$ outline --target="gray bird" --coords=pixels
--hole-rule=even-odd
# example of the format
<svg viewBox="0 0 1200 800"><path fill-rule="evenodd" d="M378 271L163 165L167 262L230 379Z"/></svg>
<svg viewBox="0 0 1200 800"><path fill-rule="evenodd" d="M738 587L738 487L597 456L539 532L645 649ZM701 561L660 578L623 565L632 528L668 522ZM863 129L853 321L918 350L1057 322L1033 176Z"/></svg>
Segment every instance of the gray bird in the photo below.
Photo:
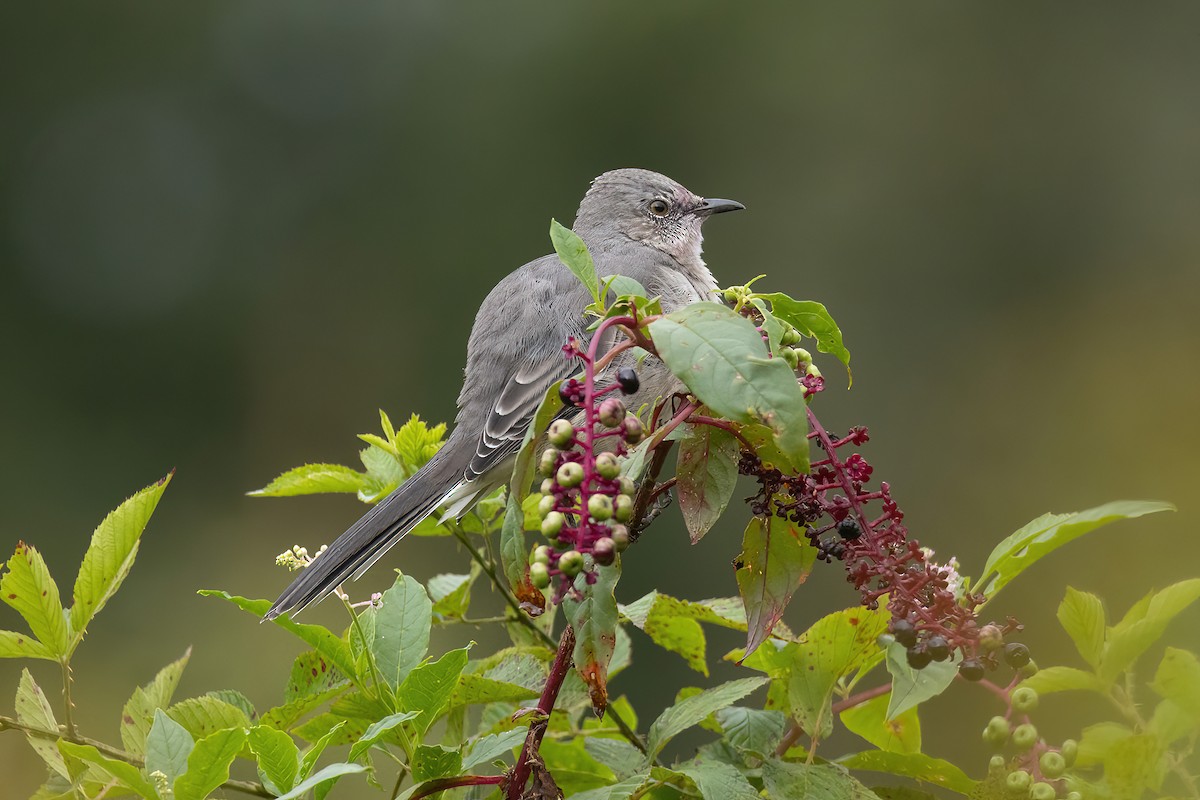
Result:
<svg viewBox="0 0 1200 800"><path fill-rule="evenodd" d="M526 264L504 278L483 300L469 338L465 376L453 432L439 452L422 468L357 521L302 572L267 612L267 619L308 606L351 577L357 578L423 519L441 507L445 516L460 516L509 479L514 458L539 403L550 385L577 372L578 363L564 357L561 347L572 336L586 341L584 308L593 300L588 291L553 253ZM660 296L665 312L711 296L717 284L701 257L702 223L713 214L745 208L732 200L702 198L662 174L638 169L618 169L596 177L580 204L573 229L588 246L600 276L620 274L637 280L651 297ZM660 362L647 360L639 369L640 389L627 403L635 409L681 387ZM625 365L618 358L609 370Z"/></svg>

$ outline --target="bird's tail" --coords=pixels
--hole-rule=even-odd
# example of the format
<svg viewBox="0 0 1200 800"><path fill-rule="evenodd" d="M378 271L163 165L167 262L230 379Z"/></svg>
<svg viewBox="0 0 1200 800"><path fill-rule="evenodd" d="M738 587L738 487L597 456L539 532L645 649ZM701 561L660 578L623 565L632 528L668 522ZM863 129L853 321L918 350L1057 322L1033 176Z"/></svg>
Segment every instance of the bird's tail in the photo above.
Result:
<svg viewBox="0 0 1200 800"><path fill-rule="evenodd" d="M287 612L297 613L310 604L321 599L352 576L357 577L424 519L445 502L460 488L463 472L452 457L453 447L447 444L423 467L357 521L304 570L280 596L263 618L269 620Z"/></svg>

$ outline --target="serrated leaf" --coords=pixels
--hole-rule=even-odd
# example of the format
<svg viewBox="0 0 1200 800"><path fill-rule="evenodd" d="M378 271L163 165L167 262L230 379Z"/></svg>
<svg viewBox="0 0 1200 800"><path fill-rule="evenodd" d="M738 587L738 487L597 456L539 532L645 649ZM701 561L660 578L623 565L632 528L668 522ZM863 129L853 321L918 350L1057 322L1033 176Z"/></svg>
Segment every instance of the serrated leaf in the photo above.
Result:
<svg viewBox="0 0 1200 800"><path fill-rule="evenodd" d="M1032 688L1040 694L1046 694L1073 690L1105 692L1107 688L1106 684L1093 674L1076 668L1061 666L1054 666L1040 669L1033 675L1021 682L1022 687Z"/></svg>
<svg viewBox="0 0 1200 800"><path fill-rule="evenodd" d="M771 429L781 450L794 460L807 462L808 447L806 406L803 392L794 373L783 360L769 358L761 336L752 323L724 305L698 301L649 324L649 332L661 359L682 382L707 406L726 419L746 423L763 423Z"/></svg>
<svg viewBox="0 0 1200 800"><path fill-rule="evenodd" d="M600 787L582 792L577 793L571 797L571 800L628 800L632 795L645 787L652 779L651 770L645 770L638 773L609 786Z"/></svg>
<svg viewBox="0 0 1200 800"><path fill-rule="evenodd" d="M785 762L772 758L762 762L762 776L767 796L773 798L818 798L822 800L876 800L875 795L842 768L832 764L809 764Z"/></svg>
<svg viewBox="0 0 1200 800"><path fill-rule="evenodd" d="M143 687L138 687L123 707L120 731L122 742L126 750L138 755L145 754L146 739L158 709L165 709L170 703L183 671L189 660L191 652L190 646L182 657L161 669L152 681Z"/></svg>
<svg viewBox="0 0 1200 800"><path fill-rule="evenodd" d="M856 671L878 653L877 639L887 628L890 616L886 611L868 609L860 606L832 613L824 617L809 628L798 640L788 682L788 696L792 714L805 730L823 738L832 730L831 698L840 679Z"/></svg>
<svg viewBox="0 0 1200 800"><path fill-rule="evenodd" d="M346 675L356 675L355 666L346 641L322 626L313 624L304 624L293 622L288 614L283 614L270 621L297 636L327 658ZM261 619L271 607L271 601L258 599L253 600L216 590L199 590L198 595L217 597L225 600Z"/></svg>
<svg viewBox="0 0 1200 800"><path fill-rule="evenodd" d="M816 550L802 533L794 528L788 521L772 515L769 519L751 517L743 536L743 547L735 577L744 603L748 632L745 655L752 654L768 636L781 617L795 591L807 578L816 560Z"/></svg>
<svg viewBox="0 0 1200 800"><path fill-rule="evenodd" d="M187 771L188 759L195 745L193 737L184 727L164 713L162 709L155 709L153 717L153 723L145 739L146 769L147 775L159 770L165 775L168 785L173 785L176 779Z"/></svg>
<svg viewBox="0 0 1200 800"><path fill-rule="evenodd" d="M622 739L603 738L595 736L584 739L584 746L587 752L598 761L611 769L618 779L624 779L638 772L645 764L645 755L633 745Z"/></svg>
<svg viewBox="0 0 1200 800"><path fill-rule="evenodd" d="M299 749L292 738L287 733L262 725L250 729L248 736L248 745L256 759L259 775L266 787L275 795L286 793L294 786L299 771L300 761Z"/></svg>
<svg viewBox="0 0 1200 800"><path fill-rule="evenodd" d="M552 219L550 227L550 237L554 248L561 262L581 281L597 304L602 304L603 300L600 293L600 283L592 257L582 239L574 232Z"/></svg>
<svg viewBox="0 0 1200 800"><path fill-rule="evenodd" d="M334 724L308 748L302 754L298 777L302 782L309 778L311 772L317 761L328 745L346 729L347 721L343 720ZM293 793L298 786L292 789Z"/></svg>
<svg viewBox="0 0 1200 800"><path fill-rule="evenodd" d="M447 427L444 423L439 423L431 427L413 413L401 428L393 433L389 432L390 424L386 414L381 410L381 420L388 438L394 444L397 454L407 467L409 475L413 474L427 463L441 448Z"/></svg>
<svg viewBox="0 0 1200 800"><path fill-rule="evenodd" d="M1174 703L1180 708L1193 716L1195 720L1200 721L1200 662L1195 654L1178 648L1168 647L1157 669L1151 688L1161 697Z"/></svg>
<svg viewBox="0 0 1200 800"><path fill-rule="evenodd" d="M59 591L40 553L32 546L19 542L12 556L7 563L7 570L0 578L0 599L19 613L41 644L57 658L68 654L68 629L60 599Z"/></svg>
<svg viewBox="0 0 1200 800"><path fill-rule="evenodd" d="M761 758L772 754L782 738L786 727L787 719L782 712L770 710L761 710L736 706L731 706L716 712L716 718L728 743L738 750L748 752Z"/></svg>
<svg viewBox="0 0 1200 800"><path fill-rule="evenodd" d="M347 683L345 674L319 652L312 650L301 653L293 663L284 695L285 703L307 697L324 694Z"/></svg>
<svg viewBox="0 0 1200 800"><path fill-rule="evenodd" d="M292 729L291 733L306 741L316 743L333 734L326 743L330 746L349 745L361 738L372 723L371 719L356 717L348 717L336 712L324 712L314 716Z"/></svg>
<svg viewBox="0 0 1200 800"><path fill-rule="evenodd" d="M1172 504L1155 501L1115 501L1085 511L1063 514L1046 514L1032 521L1000 542L989 556L976 587L990 599L1014 578L1042 557L1080 536L1112 522L1175 509Z"/></svg>
<svg viewBox="0 0 1200 800"><path fill-rule="evenodd" d="M729 431L709 425L692 425L679 445L676 491L682 514L693 544L699 541L711 528L726 510L738 479L738 459L740 450L738 442Z"/></svg>
<svg viewBox="0 0 1200 800"><path fill-rule="evenodd" d="M21 724L47 731L57 731L58 727L51 707L43 692L27 669L22 669L15 700L15 710L17 719ZM55 741L27 734L26 738L29 744L52 772L70 780L71 776L62 755L56 746Z"/></svg>
<svg viewBox="0 0 1200 800"><path fill-rule="evenodd" d="M415 783L459 774L462 769L462 757L459 749L452 749L437 745L423 745L416 746L412 763L412 776Z"/></svg>
<svg viewBox="0 0 1200 800"><path fill-rule="evenodd" d="M174 781L175 800L205 800L211 792L228 780L230 766L246 742L246 730L242 727L219 731L198 740L188 757L186 772Z"/></svg>
<svg viewBox="0 0 1200 800"><path fill-rule="evenodd" d="M749 782L736 767L719 761L697 757L694 761L676 766L675 771L684 774L694 782L704 800L760 800L760 793Z"/></svg>
<svg viewBox="0 0 1200 800"><path fill-rule="evenodd" d="M1162 636L1170 622L1180 613L1200 598L1200 579L1190 579L1173 584L1159 591L1153 592L1137 605L1116 625L1108 629L1106 637L1107 642L1098 671L1099 677L1110 683L1123 671L1133 665L1139 656Z"/></svg>
<svg viewBox="0 0 1200 800"><path fill-rule="evenodd" d="M204 695L224 702L242 711L250 721L254 721L257 717L257 713L251 701L241 691L230 689L224 689L220 690L210 690Z"/></svg>
<svg viewBox="0 0 1200 800"><path fill-rule="evenodd" d="M964 795L969 795L977 784L956 766L944 760L931 757L919 752L888 752L877 750L858 753L839 760L840 764L850 769L872 771L913 778L921 782L931 783Z"/></svg>
<svg viewBox="0 0 1200 800"><path fill-rule="evenodd" d="M890 718L887 714L891 699L890 692L844 710L840 714L841 721L848 729L883 751L902 753L918 753L921 748L921 729L917 710L914 706Z"/></svg>
<svg viewBox="0 0 1200 800"><path fill-rule="evenodd" d="M607 705L607 686L608 668L615 649L618 614L617 605L613 592L620 575L621 564L619 556L612 566L596 567L597 581L589 586L582 573L577 577L575 587L584 596L579 601L569 595L562 603L567 619L574 628L576 637L573 660L576 670L588 688L593 710L597 716L602 716Z"/></svg>
<svg viewBox="0 0 1200 800"><path fill-rule="evenodd" d="M250 727L250 719L243 710L222 700L207 696L203 696L180 701L166 710L167 715L185 728L196 740L225 729Z"/></svg>
<svg viewBox="0 0 1200 800"><path fill-rule="evenodd" d="M772 313L792 325L802 334L817 340L817 348L821 352L833 355L841 361L850 375L850 353L844 345L841 331L823 304L813 301L799 301L781 293L769 293L756 295L772 303Z"/></svg>
<svg viewBox="0 0 1200 800"><path fill-rule="evenodd" d="M364 772L367 768L360 764L338 763L326 766L315 774L303 781L286 794L281 796L276 800L295 800L305 795L308 791L348 774Z"/></svg>
<svg viewBox="0 0 1200 800"><path fill-rule="evenodd" d="M432 603L423 586L412 577L400 574L391 588L384 592L375 613L375 630L371 645L371 650L375 663L385 682L395 691L412 670L424 659L428 646L431 627Z"/></svg>
<svg viewBox="0 0 1200 800"><path fill-rule="evenodd" d="M402 710L418 711L419 715L413 722L413 727L422 735L447 706L461 674L467 663L469 647L448 651L436 661L422 664L411 671L396 692L397 705Z"/></svg>
<svg viewBox="0 0 1200 800"><path fill-rule="evenodd" d="M523 744L528 731L528 726L521 726L512 730L480 737L471 744L461 764L463 770L470 770L481 764L486 764L503 757L511 755L513 750Z"/></svg>
<svg viewBox="0 0 1200 800"><path fill-rule="evenodd" d="M55 661L58 660L48 647L30 635L12 631L0 630L0 658L34 658Z"/></svg>
<svg viewBox="0 0 1200 800"><path fill-rule="evenodd" d="M352 762L356 761L372 747L376 742L390 731L405 722L416 718L421 712L416 709L389 715L370 725L365 732L352 746L347 759Z"/></svg>
<svg viewBox="0 0 1200 800"><path fill-rule="evenodd" d="M706 719L710 715L740 700L768 682L770 678L746 678L732 681L685 699L664 711L650 727L648 742L648 758L653 759L674 736Z"/></svg>
<svg viewBox="0 0 1200 800"><path fill-rule="evenodd" d="M93 746L73 743L65 740L59 740L57 744L60 750L65 756L83 761L115 780L123 787L129 788L145 798L156 798L157 794L154 788L141 773L139 769L131 764L104 756Z"/></svg>
<svg viewBox="0 0 1200 800"><path fill-rule="evenodd" d="M356 494L367 485L367 476L351 468L336 464L318 463L299 466L281 474L264 487L247 493L250 497L284 497L326 493L349 493Z"/></svg>
<svg viewBox="0 0 1200 800"><path fill-rule="evenodd" d="M898 643L893 643L888 648L886 654L886 668L892 676L892 687L887 715L887 719L892 719L923 702L942 693L952 683L957 672L957 659L931 663L921 670L915 670L907 664L906 649Z"/></svg>
<svg viewBox="0 0 1200 800"><path fill-rule="evenodd" d="M477 674L462 674L449 699L449 708L494 702L516 702L535 698L540 695L540 691L516 684L492 679Z"/></svg>
<svg viewBox="0 0 1200 800"><path fill-rule="evenodd" d="M1084 661L1094 668L1098 666L1104 649L1106 621L1103 605L1098 596L1068 587L1064 598L1058 607L1057 616L1060 623L1071 638Z"/></svg>

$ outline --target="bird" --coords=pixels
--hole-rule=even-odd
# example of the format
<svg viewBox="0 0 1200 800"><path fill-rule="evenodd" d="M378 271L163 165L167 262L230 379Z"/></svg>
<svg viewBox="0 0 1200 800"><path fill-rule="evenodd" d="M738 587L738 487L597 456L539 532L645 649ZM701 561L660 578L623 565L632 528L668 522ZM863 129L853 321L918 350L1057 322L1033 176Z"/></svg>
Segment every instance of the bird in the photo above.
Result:
<svg viewBox="0 0 1200 800"><path fill-rule="evenodd" d="M510 479L512 464L537 407L550 386L578 372L578 365L564 357L562 346L571 338L587 340L585 308L593 299L588 288L552 253L523 265L499 281L482 302L468 340L463 386L457 401L458 412L452 434L431 460L361 517L304 569L272 605L263 619L298 613L352 577L357 578L427 516L442 508L442 518L459 517ZM650 297L659 297L665 314L694 302L713 299L718 284L702 257L702 225L711 215L745 209L734 200L701 197L665 175L643 169L625 168L608 171L595 178L581 201L572 228L588 247L600 276L623 275L639 282ZM662 363L649 358L638 367L640 388L627 402L632 409L683 388ZM608 369L613 372L626 364L618 359Z"/></svg>

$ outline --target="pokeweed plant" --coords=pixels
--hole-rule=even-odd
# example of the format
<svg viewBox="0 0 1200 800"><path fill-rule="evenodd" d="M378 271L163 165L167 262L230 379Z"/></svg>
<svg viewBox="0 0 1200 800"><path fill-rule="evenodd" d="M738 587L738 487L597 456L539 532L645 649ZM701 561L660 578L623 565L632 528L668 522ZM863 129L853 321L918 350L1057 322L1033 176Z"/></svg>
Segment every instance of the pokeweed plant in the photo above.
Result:
<svg viewBox="0 0 1200 800"><path fill-rule="evenodd" d="M841 332L822 304L740 286L669 315L633 281L618 275L600 280L584 245L559 225L551 236L563 262L596 292L591 339L563 343L578 375L549 389L530 424L509 485L460 519L427 519L413 534L454 537L471 560L462 572L438 574L423 584L399 571L391 587L360 601L337 589L348 623L339 631L282 616L272 621L304 642L274 707L259 711L235 689L174 700L188 652L134 691L119 715L120 746L83 736L73 718L71 659L89 625L130 572L143 531L171 476L134 495L105 519L92 537L67 608L39 552L20 542L0 579L0 598L20 614L30 631L0 631L0 656L57 662L63 691L59 714L28 669L20 675L13 716L0 716L0 729L20 731L50 772L36 799L112 797L191 800L232 793L290 799L362 792L363 780L386 796L610 800L633 798L920 798L956 794L979 798L1139 798L1146 795L1196 796L1194 747L1200 732L1200 657L1169 646L1147 684L1136 681L1134 664L1200 594L1200 578L1152 592L1111 625L1099 597L1069 588L1057 616L1086 666L1038 666L1018 636L1023 623L990 615L996 595L1039 558L1103 524L1170 509L1166 503L1122 501L1071 514L1045 514L999 542L974 579L953 558L940 563L912 537L897 502L860 451L870 438L865 426L834 434L811 409L825 382L803 342L849 365ZM654 591L623 603L616 599L622 561L674 495L694 545L728 512L739 474L756 483L728 597L679 599ZM309 464L282 474L255 496L348 492L371 504L385 496L434 456L446 430L413 417L398 428L381 412L382 435L363 434L362 468ZM708 677L706 624L743 631L746 645L724 656L747 670L747 676L708 688L682 687L674 703L646 726L624 696L610 697L610 681L632 665L631 626ZM960 684L994 695L998 713L981 725L991 761L960 767L922 751L920 705ZM818 563L840 564L859 601L794 633L780 620L790 600ZM1093 693L1116 715L1082 729L1077 739L1046 741L1036 721L1064 690ZM504 626L512 644L489 654L470 646L429 654L432 627L463 622ZM667 365L685 388L647 408L628 408L620 398L637 390L640 359L653 355ZM472 595L482 580L504 600L503 615L471 619ZM713 735L691 758L665 755L672 739L697 726ZM203 591L261 618L271 603L218 591ZM298 545L278 556L280 566L301 570L322 554ZM851 752L831 752L829 737L841 725L861 740ZM881 773L911 785L868 786ZM597 343L612 330L619 344L602 354ZM664 477L671 451L677 448L674 476Z"/></svg>

